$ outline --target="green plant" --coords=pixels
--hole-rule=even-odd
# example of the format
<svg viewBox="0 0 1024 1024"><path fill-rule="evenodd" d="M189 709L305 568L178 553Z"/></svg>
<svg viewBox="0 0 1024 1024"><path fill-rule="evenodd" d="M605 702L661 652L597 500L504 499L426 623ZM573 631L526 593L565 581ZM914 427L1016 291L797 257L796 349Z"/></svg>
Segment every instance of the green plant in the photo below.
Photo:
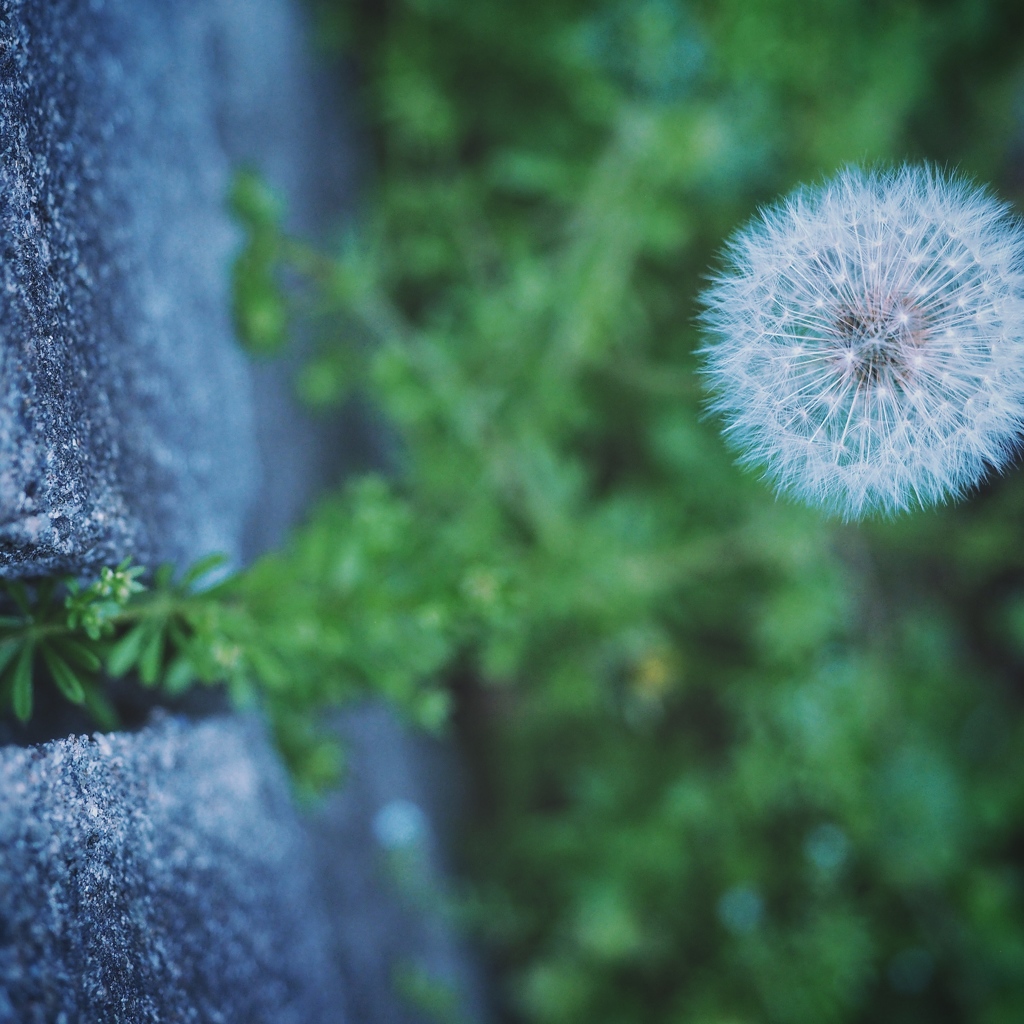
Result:
<svg viewBox="0 0 1024 1024"><path fill-rule="evenodd" d="M377 158L367 215L349 237L320 250L281 231L280 204L252 174L239 179L234 201L249 234L235 273L235 307L242 335L256 353L280 350L283 322L303 323L309 347L296 386L321 410L359 394L385 412L399 441L394 473L359 478L320 505L286 548L234 579L178 597L202 625L196 665L219 665L213 645L224 642L239 698L261 700L304 777L323 778L331 758L306 744L321 709L377 692L434 726L452 714L476 790L464 898L499 967L502 1013L538 1024L652 1024L1010 1022L1024 1017L1024 900L1018 853L1024 832L1020 674L1024 661L1024 487L1017 472L964 506L885 525L835 526L773 497L731 465L694 384L694 295L719 240L761 201L855 159L950 158L986 180L998 179L1020 67L1016 5L970 0L892 5L733 0L725 3L401 0L388 4L318 3L324 20L361 63L362 104ZM139 668L151 643L129 612L164 593L155 581L114 616L114 632L95 641L67 633L106 660L123 643ZM168 626L157 684L182 651ZM443 1014L448 1005L415 977L403 978ZM66 615L59 589L40 605Z"/></svg>
<svg viewBox="0 0 1024 1024"><path fill-rule="evenodd" d="M28 721L33 709L34 669L40 659L49 671L60 693L73 704L88 704L101 722L113 722L113 712L106 704L97 685L97 677L103 665L102 641L113 633L133 596L144 589L138 580L142 568L131 568L126 560L115 569L105 568L96 581L83 589L76 580L49 580L31 588L19 581L0 582L0 593L7 597L14 613L0 617L0 689L19 720Z"/></svg>
<svg viewBox="0 0 1024 1024"><path fill-rule="evenodd" d="M45 668L65 699L86 704L102 726L113 727L117 718L103 694L102 679L133 673L142 684L174 697L196 684L225 686L236 707L260 707L267 715L302 790L314 790L337 776L339 749L320 730L324 712L364 695L380 694L422 727L438 729L445 720L449 699L435 679L437 666L445 660L453 631L436 604L434 589L416 583L405 563L418 564L418 551L395 543L404 533L403 511L389 504L379 484L370 479L344 497L325 502L285 551L266 557L243 573L203 587L204 578L221 564L217 556L201 561L177 580L170 567L161 567L148 580L141 568L122 563L85 587L75 579L0 583L0 593L10 599L13 614L0 618L0 684L4 698L23 721L32 713L33 669Z"/></svg>
<svg viewBox="0 0 1024 1024"><path fill-rule="evenodd" d="M375 162L370 208L356 233L317 268L305 259L322 346L313 352L318 400L361 391L386 411L401 439L400 468L388 492L459 587L447 589L453 620L468 625L445 667L478 801L466 852L470 901L500 968L502 1012L512 1021L711 1022L1013 1021L1021 1015L1021 883L1014 852L1024 832L1018 759L1024 738L1010 637L1019 635L1021 489L1012 477L966 506L890 525L829 526L737 474L702 412L693 372L695 294L715 247L762 202L852 161L948 160L987 180L999 180L1022 60L1018 11L1007 3L803 4L790 0L618 3L403 0L385 5L317 4L362 69L362 108L373 131Z"/></svg>

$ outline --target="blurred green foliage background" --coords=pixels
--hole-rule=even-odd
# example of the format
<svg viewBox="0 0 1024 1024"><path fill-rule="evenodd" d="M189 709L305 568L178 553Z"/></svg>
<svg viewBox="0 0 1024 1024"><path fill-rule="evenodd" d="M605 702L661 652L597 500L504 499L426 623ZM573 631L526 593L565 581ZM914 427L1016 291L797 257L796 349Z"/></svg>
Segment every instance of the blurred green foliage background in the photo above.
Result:
<svg viewBox="0 0 1024 1024"><path fill-rule="evenodd" d="M533 1024L908 1024L925 1021L1020 1024L1024 1011L1024 472L1014 470L959 506L863 525L843 525L774 497L756 477L739 472L701 406L694 299L724 237L766 200L850 162L930 160L971 173L1014 201L1024 198L1024 9L1017 0L822 0L515 0L320 0L314 5L320 44L349 55L371 159L360 224L327 255L283 237L256 181L241 181L235 204L251 230L239 277L239 318L255 348L272 351L285 332L272 266L285 262L307 282L299 296L316 345L296 384L314 408L367 396L394 426L396 463L386 475L360 477L318 511L293 549L249 578L250 601L279 602L295 565L332 598L309 614L351 670L436 724L449 712L475 788L464 868L471 925L494 965L500 1019Z"/></svg>

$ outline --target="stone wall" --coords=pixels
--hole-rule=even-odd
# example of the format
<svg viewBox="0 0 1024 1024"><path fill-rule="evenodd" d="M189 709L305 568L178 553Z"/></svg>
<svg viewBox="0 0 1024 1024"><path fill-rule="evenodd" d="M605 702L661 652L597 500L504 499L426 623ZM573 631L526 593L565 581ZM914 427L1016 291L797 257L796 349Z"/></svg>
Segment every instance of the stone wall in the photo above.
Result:
<svg viewBox="0 0 1024 1024"><path fill-rule="evenodd" d="M238 238L225 206L231 175L238 166L254 166L289 198L294 226L309 233L338 218L353 202L353 148L338 77L313 66L298 5L282 0L0 0L0 576L84 573L132 554L141 565L169 561L181 567L212 551L226 551L235 567L281 541L309 500L373 434L353 419L315 426L297 410L282 366L252 364L239 349L230 323L229 267ZM452 755L410 735L379 707L352 712L339 723L352 750L350 780L313 815L300 815L291 802L282 769L259 722L231 717L217 700L190 709L213 717L159 717L137 732L74 738L84 725L57 702L27 730L0 721L0 740L51 741L40 747L0 746L0 1021L83 1023L153 1021L403 1024L426 1019L395 991L394 974L409 965L450 988L464 1020L484 1014L474 974L445 914L395 885L393 835L376 827L402 807L424 826L401 856L414 858L422 885L439 893L444 845L436 811L449 801Z"/></svg>

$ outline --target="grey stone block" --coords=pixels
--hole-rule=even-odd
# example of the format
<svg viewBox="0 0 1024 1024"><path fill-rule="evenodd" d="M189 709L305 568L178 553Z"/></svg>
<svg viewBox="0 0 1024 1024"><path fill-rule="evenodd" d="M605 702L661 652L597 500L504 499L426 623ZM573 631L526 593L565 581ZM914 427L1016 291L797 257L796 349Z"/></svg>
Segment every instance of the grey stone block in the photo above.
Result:
<svg viewBox="0 0 1024 1024"><path fill-rule="evenodd" d="M186 563L217 549L238 562L246 530L260 543L260 467L250 369L233 336L227 274L237 238L225 206L231 173L241 162L257 166L294 201L296 224L309 225L338 210L352 177L333 92L317 82L306 53L302 21L295 6L282 0L0 0L0 575L79 572L133 553L138 561ZM294 506L286 490L275 496L277 505Z"/></svg>
<svg viewBox="0 0 1024 1024"><path fill-rule="evenodd" d="M310 851L292 805L284 773L258 722L218 717L196 725L165 717L141 732L64 740L33 748L3 748L0 761L0 1021L24 1024L342 1024L342 996L329 955L329 930L323 906L312 886Z"/></svg>
<svg viewBox="0 0 1024 1024"><path fill-rule="evenodd" d="M3 0L0 30L0 564L8 574L79 570L133 553L140 561L187 561L213 549L237 556L239 528L255 485L252 414L245 360L233 339L225 288L234 237L223 205L230 167L216 128L207 45L208 12L200 17L200 5L114 0Z"/></svg>

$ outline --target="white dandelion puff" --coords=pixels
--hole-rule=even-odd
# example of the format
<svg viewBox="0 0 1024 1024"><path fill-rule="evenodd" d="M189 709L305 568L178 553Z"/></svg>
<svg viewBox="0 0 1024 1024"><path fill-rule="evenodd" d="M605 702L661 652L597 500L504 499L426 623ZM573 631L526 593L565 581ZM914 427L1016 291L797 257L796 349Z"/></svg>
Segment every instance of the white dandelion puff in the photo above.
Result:
<svg viewBox="0 0 1024 1024"><path fill-rule="evenodd" d="M801 188L751 221L726 245L726 266L703 295L702 324L712 338L702 351L714 409L724 417L727 436L747 464L762 466L775 487L851 519L876 510L889 513L958 496L1013 458L1024 424L1024 225L1006 205L969 181L925 167L905 167L889 171L846 170L821 186Z"/></svg>

